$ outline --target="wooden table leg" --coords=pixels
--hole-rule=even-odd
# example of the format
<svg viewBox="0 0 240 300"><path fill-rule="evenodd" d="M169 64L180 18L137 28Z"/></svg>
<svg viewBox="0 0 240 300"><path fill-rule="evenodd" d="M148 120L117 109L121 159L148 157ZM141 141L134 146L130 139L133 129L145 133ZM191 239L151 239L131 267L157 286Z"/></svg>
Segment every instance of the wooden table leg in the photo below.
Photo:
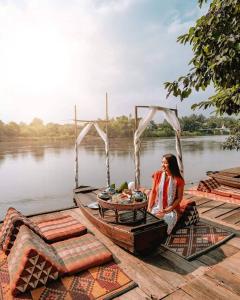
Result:
<svg viewBox="0 0 240 300"><path fill-rule="evenodd" d="M99 208L98 206L100 216L102 217L102 209L100 205L99 204Z"/></svg>
<svg viewBox="0 0 240 300"><path fill-rule="evenodd" d="M137 211L135 209L133 212L133 220L135 223L137 215Z"/></svg>
<svg viewBox="0 0 240 300"><path fill-rule="evenodd" d="M116 208L115 212L115 216L116 224L118 224L119 220L118 210Z"/></svg>
<svg viewBox="0 0 240 300"><path fill-rule="evenodd" d="M147 213L147 209L145 207L144 212L144 221L146 224Z"/></svg>

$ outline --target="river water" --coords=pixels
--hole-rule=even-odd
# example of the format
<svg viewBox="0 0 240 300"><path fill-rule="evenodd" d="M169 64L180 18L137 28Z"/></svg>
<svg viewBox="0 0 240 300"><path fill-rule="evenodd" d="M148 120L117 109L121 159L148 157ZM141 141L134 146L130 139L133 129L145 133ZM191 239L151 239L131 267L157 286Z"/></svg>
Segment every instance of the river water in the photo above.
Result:
<svg viewBox="0 0 240 300"><path fill-rule="evenodd" d="M75 154L74 145L68 142L57 142L45 143L41 142L9 143L1 142L0 147L0 220L2 220L9 206L13 206L25 214L29 214L69 207L73 204L72 199L72 190L75 184L74 180L75 174ZM240 152L224 150L220 147L226 136L207 136L205 137L182 138L182 146L184 169L184 177L188 187L205 177L206 171L213 170L219 170L238 166L240 161ZM95 143L80 145L79 150L79 185L106 186L106 180L104 144L100 141ZM166 153L175 153L175 139L144 139L141 144L141 186L151 186L151 174L160 167L162 155ZM111 181L119 185L122 181L134 181L134 168L132 140L128 139L111 140L110 167Z"/></svg>

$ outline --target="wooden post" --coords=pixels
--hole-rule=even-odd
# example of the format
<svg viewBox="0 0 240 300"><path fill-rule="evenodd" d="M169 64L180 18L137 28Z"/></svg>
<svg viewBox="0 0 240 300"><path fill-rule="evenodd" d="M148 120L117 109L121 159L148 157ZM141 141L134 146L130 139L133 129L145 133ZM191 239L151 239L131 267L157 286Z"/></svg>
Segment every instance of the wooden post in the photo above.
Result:
<svg viewBox="0 0 240 300"><path fill-rule="evenodd" d="M106 151L106 159L107 175L107 187L110 187L110 174L109 157L109 147L108 130L108 122L109 118L108 113L108 95L106 92L106 127L105 125L106 133L107 144Z"/></svg>
<svg viewBox="0 0 240 300"><path fill-rule="evenodd" d="M136 154L135 161L135 189L137 189L138 190L140 186L140 155L139 150ZM135 106L135 133L138 127L138 117L137 108L139 107Z"/></svg>
<svg viewBox="0 0 240 300"><path fill-rule="evenodd" d="M78 188L78 152L77 137L78 137L77 134L78 134L77 129L77 113L76 104L75 106L75 110L74 108L75 116L75 188Z"/></svg>

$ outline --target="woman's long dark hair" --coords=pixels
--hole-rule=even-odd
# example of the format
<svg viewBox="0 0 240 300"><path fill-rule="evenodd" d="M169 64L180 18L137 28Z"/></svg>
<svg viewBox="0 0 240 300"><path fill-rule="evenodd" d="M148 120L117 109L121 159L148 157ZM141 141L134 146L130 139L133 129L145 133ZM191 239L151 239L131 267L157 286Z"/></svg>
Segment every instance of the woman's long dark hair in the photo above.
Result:
<svg viewBox="0 0 240 300"><path fill-rule="evenodd" d="M180 171L177 160L175 155L171 154L166 154L162 156L167 160L167 161L169 165L169 169L171 173L172 176L175 177L179 177L183 179L181 174Z"/></svg>

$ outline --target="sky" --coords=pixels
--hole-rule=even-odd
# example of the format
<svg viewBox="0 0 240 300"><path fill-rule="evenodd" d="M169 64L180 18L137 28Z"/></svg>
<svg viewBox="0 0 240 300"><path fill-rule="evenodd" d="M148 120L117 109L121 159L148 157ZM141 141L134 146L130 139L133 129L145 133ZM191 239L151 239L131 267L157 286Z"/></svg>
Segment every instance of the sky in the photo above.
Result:
<svg viewBox="0 0 240 300"><path fill-rule="evenodd" d="M135 105L155 105L178 108L179 116L184 116L193 113L190 107L194 103L207 98L214 91L210 89L203 93L195 93L187 100L183 102L174 98L166 99L166 93L163 83L167 81L172 81L189 71L188 63L193 55L190 47L181 45L176 42L177 37L186 32L207 9L207 5L200 10L196 0L40 0L0 0L0 120L6 123L12 121L30 123L35 116L46 122L69 123L74 116L74 107L76 103L78 119L92 120L105 117L105 94L108 93L110 117L133 114ZM205 116L209 113L204 111Z"/></svg>

